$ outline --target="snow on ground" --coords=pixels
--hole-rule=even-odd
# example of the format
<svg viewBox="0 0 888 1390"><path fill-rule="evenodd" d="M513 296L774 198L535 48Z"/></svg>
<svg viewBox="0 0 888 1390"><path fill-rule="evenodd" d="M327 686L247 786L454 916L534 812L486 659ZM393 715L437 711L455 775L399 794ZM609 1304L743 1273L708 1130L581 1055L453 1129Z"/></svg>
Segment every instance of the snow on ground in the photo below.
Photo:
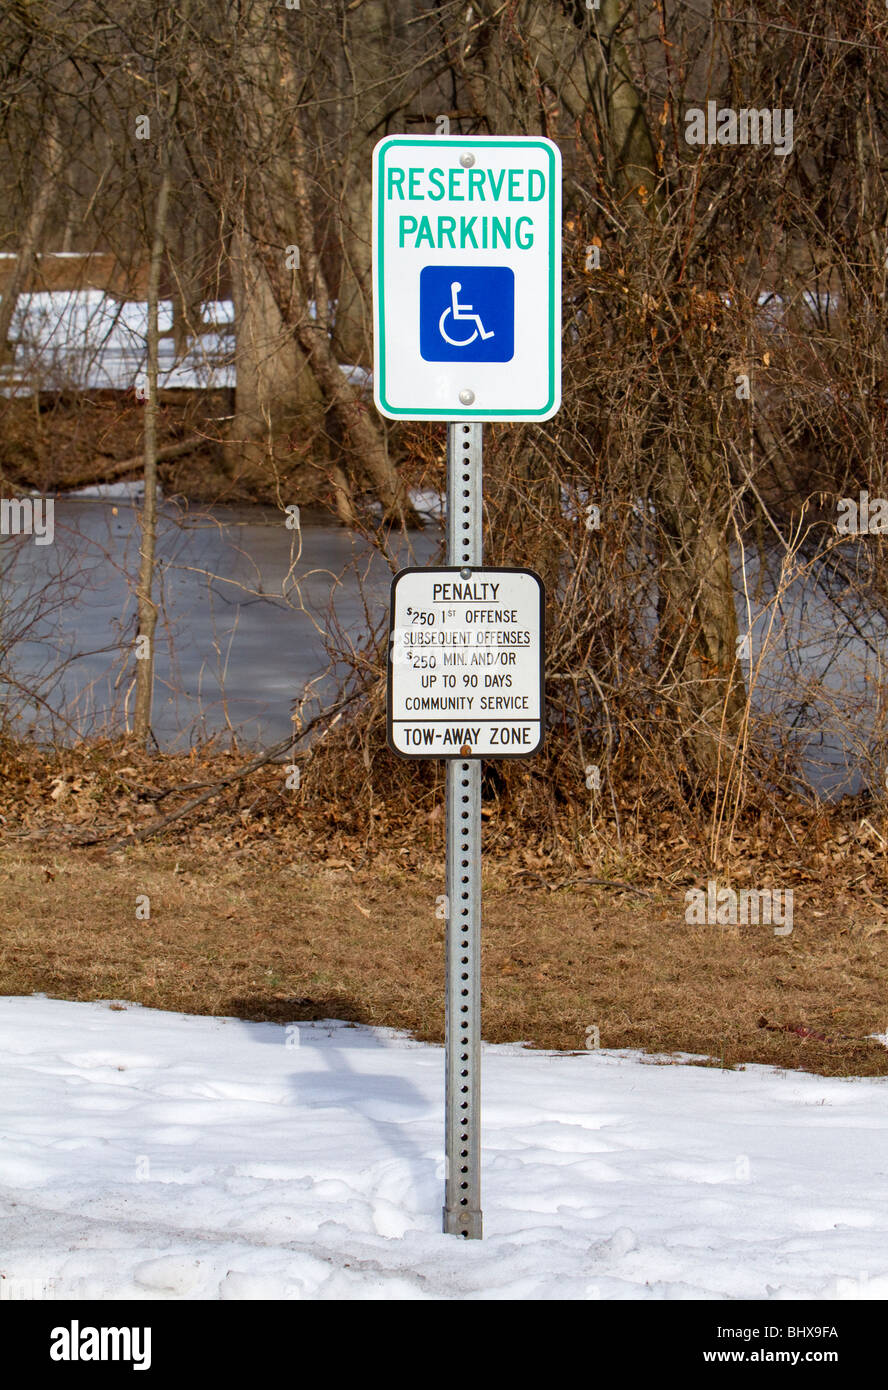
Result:
<svg viewBox="0 0 888 1390"><path fill-rule="evenodd" d="M91 484L64 494L66 501L74 498L140 504L144 497L144 480L132 480ZM158 499L162 499L162 490L158 485L157 489Z"/></svg>
<svg viewBox="0 0 888 1390"><path fill-rule="evenodd" d="M446 515L446 497L434 488L421 488L417 489L408 489L408 499L418 514L431 520L443 520ZM377 500L369 501L368 509L371 513L382 516L384 508L382 503Z"/></svg>
<svg viewBox="0 0 888 1390"><path fill-rule="evenodd" d="M14 363L0 374L3 394L28 395L32 389L97 389L144 390L148 315L146 302L119 301L100 290L34 292L18 296L10 337L16 344ZM165 337L159 344L159 382L162 387L217 388L234 386L234 340L230 332L203 334L191 343L183 358L177 362L173 340ZM234 313L229 300L203 305L204 321L227 325ZM172 328L172 301L159 302L159 328L162 333Z"/></svg>
<svg viewBox="0 0 888 1390"><path fill-rule="evenodd" d="M121 301L98 289L24 293L18 297L9 338L16 344L13 364L0 369L0 394L26 396L36 389L103 389L136 390L143 399L146 392L148 307L145 301ZM219 332L206 332L191 340L181 359L176 358L174 341L166 336L159 343L159 386L171 389L222 389L236 386L234 307L232 300L218 300L200 306L203 323L219 326ZM372 372L359 365L341 364L342 373L357 388L371 388ZM173 308L171 300L162 300L158 307L159 329L163 334L173 327ZM309 311L315 316L314 302L309 302Z"/></svg>
<svg viewBox="0 0 888 1390"><path fill-rule="evenodd" d="M441 1234L443 1050L391 1031L329 1022L283 1027L125 1007L20 997L0 999L0 1271L9 1287L44 1286L55 1298L571 1298L629 1299L886 1298L888 1289L888 1080L828 1079L754 1066L739 1072L653 1062L625 1052L543 1053L513 1045L485 1047L483 1078L483 1192L485 1240L472 1243Z"/></svg>

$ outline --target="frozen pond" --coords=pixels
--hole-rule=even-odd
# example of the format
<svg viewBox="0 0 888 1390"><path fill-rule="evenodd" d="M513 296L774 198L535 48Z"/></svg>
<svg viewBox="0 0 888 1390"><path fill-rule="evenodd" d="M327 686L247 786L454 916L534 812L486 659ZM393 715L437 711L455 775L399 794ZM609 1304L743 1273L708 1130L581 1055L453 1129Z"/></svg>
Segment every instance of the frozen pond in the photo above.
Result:
<svg viewBox="0 0 888 1390"><path fill-rule="evenodd" d="M390 571L382 558L361 538L337 526L319 524L288 531L280 510L253 506L188 512L165 502L159 516L155 597L161 609L157 629L153 729L164 748L187 746L194 737L231 727L250 743L272 743L290 732L292 703L308 693L317 697L306 709L307 718L334 695L336 671L324 644L330 634L341 642L360 641L367 633L367 614L377 623L387 614ZM120 727L127 711L131 719L136 608L132 585L139 563L138 511L123 485L114 500L56 498L54 544L39 547L29 537L3 541L0 582L9 600L2 645L19 636L3 664L23 685L41 679L40 695L71 722L67 735ZM397 546L398 566L428 563L436 552L440 531L434 524L412 533ZM24 706L21 720L47 733L51 724L47 709ZM5 696L15 706L18 693L6 687Z"/></svg>
<svg viewBox="0 0 888 1390"><path fill-rule="evenodd" d="M166 501L160 511L155 596L159 604L153 729L160 746L172 750L219 731L235 730L242 742L262 746L288 734L294 703L304 699L304 719L332 700L344 668L335 654L366 641L369 624L380 630L386 619L391 574L384 560L365 539L324 521L288 531L283 512L254 506L189 511ZM0 541L0 668L8 678L1 690L19 727L68 740L79 734L118 732L132 720L136 608L133 590L139 551L138 485L123 482L104 489L106 495L56 498L54 544L39 546L31 536ZM734 557L739 632L750 636L740 655L755 713L768 719L775 744L797 759L802 775L823 797L885 784L879 720L883 706L885 628L861 589L835 582L817 565L795 576L776 599L774 564L759 588L756 561L748 556L744 585L739 554ZM399 538L395 565L428 564L439 558L440 527L431 519L426 529Z"/></svg>

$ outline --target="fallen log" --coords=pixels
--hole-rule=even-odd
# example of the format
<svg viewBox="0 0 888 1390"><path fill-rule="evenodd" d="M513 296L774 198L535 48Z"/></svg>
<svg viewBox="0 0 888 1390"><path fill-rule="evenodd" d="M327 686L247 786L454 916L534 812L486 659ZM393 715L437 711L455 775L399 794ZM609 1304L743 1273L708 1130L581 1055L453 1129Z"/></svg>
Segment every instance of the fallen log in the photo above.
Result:
<svg viewBox="0 0 888 1390"><path fill-rule="evenodd" d="M144 465L144 458L142 454L122 460L112 461L95 460L88 469L82 471L73 477L66 477L61 485L66 489L112 480L130 472L141 470ZM175 444L166 445L157 450L157 462L165 461L185 455L211 443L198 435Z"/></svg>

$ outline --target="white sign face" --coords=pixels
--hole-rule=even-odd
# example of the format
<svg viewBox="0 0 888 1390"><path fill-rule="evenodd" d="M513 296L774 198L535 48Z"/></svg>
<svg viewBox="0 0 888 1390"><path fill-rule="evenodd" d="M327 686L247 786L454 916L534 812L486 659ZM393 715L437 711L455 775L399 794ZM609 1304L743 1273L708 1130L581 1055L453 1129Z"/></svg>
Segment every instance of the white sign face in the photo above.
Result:
<svg viewBox="0 0 888 1390"><path fill-rule="evenodd" d="M559 409L561 393L561 157L558 146L543 137L389 136L377 144L373 157L374 398L382 415L401 419L546 420Z"/></svg>
<svg viewBox="0 0 888 1390"><path fill-rule="evenodd" d="M525 757L539 750L543 740L544 591L540 576L527 569L452 568L409 568L395 576L392 586L388 678L388 742L393 751L405 757L426 758L470 757Z"/></svg>

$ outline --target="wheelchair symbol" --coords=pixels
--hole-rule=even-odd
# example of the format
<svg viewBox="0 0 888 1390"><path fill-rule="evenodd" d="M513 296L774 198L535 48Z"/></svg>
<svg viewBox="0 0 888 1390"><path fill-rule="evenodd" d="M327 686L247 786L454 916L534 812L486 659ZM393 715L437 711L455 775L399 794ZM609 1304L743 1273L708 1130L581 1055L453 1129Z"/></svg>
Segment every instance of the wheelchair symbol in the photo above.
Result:
<svg viewBox="0 0 888 1390"><path fill-rule="evenodd" d="M461 282L455 281L450 284L451 296L451 304L442 312L438 325L441 336L451 347L467 347L475 341L478 336L485 340L492 338L495 334L494 330L485 330L481 316L473 311L473 305L460 304L458 296L462 288ZM475 327L469 337L460 340L449 337L444 325L450 315L455 323L462 322L474 323Z"/></svg>

